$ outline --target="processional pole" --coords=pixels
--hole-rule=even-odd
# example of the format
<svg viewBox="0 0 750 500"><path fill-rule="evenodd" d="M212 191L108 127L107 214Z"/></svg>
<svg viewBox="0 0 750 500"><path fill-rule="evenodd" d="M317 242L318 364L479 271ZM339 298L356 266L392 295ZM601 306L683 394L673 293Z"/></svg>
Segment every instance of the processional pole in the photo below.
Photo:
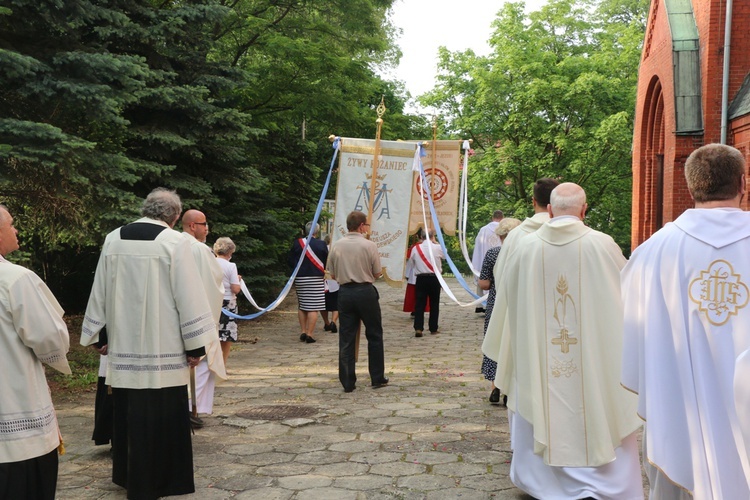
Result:
<svg viewBox="0 0 750 500"><path fill-rule="evenodd" d="M375 198L377 179L378 164L381 147L381 134L383 121L382 117L386 110L384 103L384 96L382 96L380 104L377 106L376 111L378 117L376 120L376 134L374 151L372 175L370 186L368 220L370 220L370 224L368 234L368 238L371 236L373 216L375 209Z"/></svg>
<svg viewBox="0 0 750 500"><path fill-rule="evenodd" d="M378 161L380 154L381 146L380 148L381 134L383 121L382 117L386 110L384 103L384 96L382 96L380 104L377 106L376 111L378 117L376 120L376 134L373 161L372 177L370 185L368 215L368 220L370 220L369 230L366 236L369 240L372 232L373 215L374 211L375 195L377 179ZM355 339L355 347L354 351L355 357L355 363L358 361L361 332L361 322L359 323Z"/></svg>

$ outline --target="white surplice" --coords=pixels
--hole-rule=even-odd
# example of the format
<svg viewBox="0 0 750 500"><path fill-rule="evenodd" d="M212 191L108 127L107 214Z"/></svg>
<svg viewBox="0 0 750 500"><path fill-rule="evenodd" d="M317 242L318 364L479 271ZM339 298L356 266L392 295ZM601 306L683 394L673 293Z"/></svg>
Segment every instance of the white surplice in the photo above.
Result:
<svg viewBox="0 0 750 500"><path fill-rule="evenodd" d="M478 272L480 272L486 254L489 249L502 245L500 238L495 232L495 231L499 224L499 221L492 221L480 229L475 239L475 243L472 255L472 267ZM482 294L489 294L488 290L477 289L477 293Z"/></svg>
<svg viewBox="0 0 750 500"><path fill-rule="evenodd" d="M528 491L542 498L564 498L571 485L584 496L607 498L605 491L626 492L619 498L643 498L639 475L634 485L632 471L638 469L638 453L635 447L622 447L625 440L630 440L642 424L635 413L636 397L620 385L622 330L619 272L626 262L621 251L611 237L588 228L576 217L564 217L547 222L536 231L518 240L505 265L503 278L497 290L496 307L500 304L506 318L499 317L510 340L507 358L497 360L508 368L497 373L496 386L508 388L508 408L531 427L532 440L513 439L517 487L535 483L538 467L554 467L554 475L566 475L565 468L575 468L575 474L567 474L566 490L556 490L556 483L549 484L544 491ZM536 459L520 464L532 451L519 447L532 447Z"/></svg>
<svg viewBox="0 0 750 500"><path fill-rule="evenodd" d="M0 363L0 441L0 463L17 462L41 456L51 452L59 445L58 425L42 362L65 374L72 374L66 356L69 349L69 336L63 317L63 311L52 293L40 278L30 270L11 263L0 256Z"/></svg>
<svg viewBox="0 0 750 500"><path fill-rule="evenodd" d="M645 420L644 443L648 455L643 457L656 468L659 474L699 499L750 499L748 456L747 448L749 428L748 413L750 374L746 353L750 347L750 213L734 209L689 209L637 248L622 273L622 287L625 310L622 384L639 395L638 413Z"/></svg>
<svg viewBox="0 0 750 500"><path fill-rule="evenodd" d="M216 327L216 335L206 347L206 354L195 369L197 413L211 414L213 407L213 399L217 376L221 380L227 380L227 376L218 334L218 327L224 294L223 275L222 269L213 253L208 246L188 233L182 233L190 242L193 255L213 314Z"/></svg>
<svg viewBox="0 0 750 500"><path fill-rule="evenodd" d="M108 334L108 351L107 384L115 388L138 389L155 389L187 385L189 380L186 351L207 347L216 335L216 325L188 240L162 222L148 218L141 218L136 223L160 225L165 228L152 240L125 240L120 237L120 229L113 231L106 237L99 260L82 328L81 345L90 345L97 342L101 328L106 325Z"/></svg>

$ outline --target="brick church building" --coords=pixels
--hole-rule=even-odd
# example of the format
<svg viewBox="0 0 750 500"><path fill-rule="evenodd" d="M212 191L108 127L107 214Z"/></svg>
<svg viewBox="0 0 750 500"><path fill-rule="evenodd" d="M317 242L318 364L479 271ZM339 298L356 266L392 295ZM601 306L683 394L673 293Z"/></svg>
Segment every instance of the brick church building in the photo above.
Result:
<svg viewBox="0 0 750 500"><path fill-rule="evenodd" d="M657 230L693 205L684 178L684 163L690 152L704 144L721 142L723 134L726 143L740 149L750 164L750 0L652 0L649 14L639 72L633 151L632 247L636 247ZM724 79L724 56L728 46L729 53L728 78ZM728 43L725 35L728 10L731 15L731 28ZM747 196L743 201L743 208L747 210L750 206ZM726 84L726 105L723 97Z"/></svg>

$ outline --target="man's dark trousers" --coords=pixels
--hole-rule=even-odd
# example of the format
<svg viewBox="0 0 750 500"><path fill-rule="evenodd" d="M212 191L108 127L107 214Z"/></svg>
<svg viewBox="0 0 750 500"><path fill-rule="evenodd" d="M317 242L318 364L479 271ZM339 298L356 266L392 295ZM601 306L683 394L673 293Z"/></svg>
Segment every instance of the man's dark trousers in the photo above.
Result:
<svg viewBox="0 0 750 500"><path fill-rule="evenodd" d="M417 274L415 288L415 304L414 327L415 331L420 331L424 330L424 318L427 299L429 297L430 308L429 317L429 328L430 332L437 332L439 327L439 306L441 287L440 282L435 274Z"/></svg>
<svg viewBox="0 0 750 500"><path fill-rule="evenodd" d="M368 362L369 372L372 384L380 383L384 377L384 356L382 323L378 292L375 286L369 283L361 284L346 284L341 286L339 290L338 306L339 310L339 378L345 390L350 390L354 388L356 383L355 362L355 340L360 321L364 324L366 337L368 345Z"/></svg>

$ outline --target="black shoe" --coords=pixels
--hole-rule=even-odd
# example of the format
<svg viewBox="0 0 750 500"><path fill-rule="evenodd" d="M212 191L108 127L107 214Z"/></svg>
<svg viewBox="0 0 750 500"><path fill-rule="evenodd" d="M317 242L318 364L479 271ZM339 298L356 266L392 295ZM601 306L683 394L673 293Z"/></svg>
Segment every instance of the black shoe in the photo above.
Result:
<svg viewBox="0 0 750 500"><path fill-rule="evenodd" d="M374 383L372 386L373 389L376 389L381 388L387 386L389 382L389 378L387 377L383 377L378 383Z"/></svg>
<svg viewBox="0 0 750 500"><path fill-rule="evenodd" d="M350 393L354 391L355 389L354 385L353 387L349 388L344 388L344 392L346 393Z"/></svg>
<svg viewBox="0 0 750 500"><path fill-rule="evenodd" d="M508 398L507 395L503 395L503 401L502 406L507 407L507 402Z"/></svg>
<svg viewBox="0 0 750 500"><path fill-rule="evenodd" d="M314 337L310 336L306 336L305 342L308 343L315 343L316 341L316 339Z"/></svg>
<svg viewBox="0 0 750 500"><path fill-rule="evenodd" d="M335 323L333 322L331 322L330 325L330 332L333 333L337 333L337 327Z"/></svg>
<svg viewBox="0 0 750 500"><path fill-rule="evenodd" d="M199 429L203 427L204 425L204 421L200 418L191 414L190 412L189 417L190 424L193 429Z"/></svg>
<svg viewBox="0 0 750 500"><path fill-rule="evenodd" d="M300 341L304 342L306 341L308 337L306 333L303 332L299 337Z"/></svg>
<svg viewBox="0 0 750 500"><path fill-rule="evenodd" d="M500 398L500 391L498 388L494 388L491 393L489 397L489 402L493 404L499 404Z"/></svg>
<svg viewBox="0 0 750 500"><path fill-rule="evenodd" d="M330 324L324 325L324 331L328 331L329 332L331 331L331 327L332 323L328 323Z"/></svg>
<svg viewBox="0 0 750 500"><path fill-rule="evenodd" d="M483 313L485 312L485 308L481 307L477 307L476 309L475 307L475 313Z"/></svg>

